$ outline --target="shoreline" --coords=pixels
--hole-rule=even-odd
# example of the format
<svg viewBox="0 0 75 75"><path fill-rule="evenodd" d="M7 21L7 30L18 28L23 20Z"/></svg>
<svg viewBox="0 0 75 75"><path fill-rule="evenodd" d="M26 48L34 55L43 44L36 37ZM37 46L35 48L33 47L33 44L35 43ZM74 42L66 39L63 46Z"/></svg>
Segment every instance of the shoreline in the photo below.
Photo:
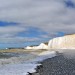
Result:
<svg viewBox="0 0 75 75"><path fill-rule="evenodd" d="M38 53L46 51L49 51L45 49L38 49L40 50L37 49L33 50L29 49L31 50L21 49L8 49L6 50L5 48L4 50L0 50L0 53L30 53L34 52Z"/></svg>
<svg viewBox="0 0 75 75"><path fill-rule="evenodd" d="M36 67L36 72L35 73L27 74L30 75L75 75L75 59L70 59L63 56L65 55L61 54L60 55L50 58L46 59L41 62L40 61L41 65Z"/></svg>

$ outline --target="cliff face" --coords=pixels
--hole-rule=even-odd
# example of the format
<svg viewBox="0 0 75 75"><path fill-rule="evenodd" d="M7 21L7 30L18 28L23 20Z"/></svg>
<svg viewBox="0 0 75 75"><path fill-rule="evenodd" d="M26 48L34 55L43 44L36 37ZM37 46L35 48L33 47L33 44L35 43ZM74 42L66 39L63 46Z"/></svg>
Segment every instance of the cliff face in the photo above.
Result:
<svg viewBox="0 0 75 75"><path fill-rule="evenodd" d="M49 41L48 45L48 49L75 49L75 34L71 34L73 35L67 35L62 37L58 37L53 39Z"/></svg>
<svg viewBox="0 0 75 75"><path fill-rule="evenodd" d="M28 46L24 49L34 49L32 50L41 49L48 49L48 45L47 45L43 43L42 43L38 46L31 46L33 47Z"/></svg>
<svg viewBox="0 0 75 75"><path fill-rule="evenodd" d="M40 45L35 48L38 49L48 49L48 45L47 45L43 43L40 44Z"/></svg>
<svg viewBox="0 0 75 75"><path fill-rule="evenodd" d="M28 46L24 49L32 49L32 47Z"/></svg>

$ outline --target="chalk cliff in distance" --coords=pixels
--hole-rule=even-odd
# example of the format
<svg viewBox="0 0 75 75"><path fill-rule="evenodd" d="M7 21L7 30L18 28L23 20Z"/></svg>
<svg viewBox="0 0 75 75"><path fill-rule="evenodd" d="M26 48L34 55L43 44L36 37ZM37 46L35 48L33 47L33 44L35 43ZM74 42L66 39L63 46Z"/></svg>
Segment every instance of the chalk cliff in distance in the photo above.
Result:
<svg viewBox="0 0 75 75"><path fill-rule="evenodd" d="M24 49L29 49L29 50L33 48L29 46L28 46Z"/></svg>
<svg viewBox="0 0 75 75"><path fill-rule="evenodd" d="M36 50L43 49L48 49L48 45L47 45L43 43L41 43L41 44L37 46L34 46L30 47L32 46L28 46L24 49L30 49L34 50L38 49Z"/></svg>
<svg viewBox="0 0 75 75"><path fill-rule="evenodd" d="M33 48L36 49L48 49L48 45L47 45L43 43L42 43L38 46Z"/></svg>
<svg viewBox="0 0 75 75"><path fill-rule="evenodd" d="M72 35L68 35L60 37L55 38L50 40L48 44L48 49L75 49L75 34L70 34Z"/></svg>

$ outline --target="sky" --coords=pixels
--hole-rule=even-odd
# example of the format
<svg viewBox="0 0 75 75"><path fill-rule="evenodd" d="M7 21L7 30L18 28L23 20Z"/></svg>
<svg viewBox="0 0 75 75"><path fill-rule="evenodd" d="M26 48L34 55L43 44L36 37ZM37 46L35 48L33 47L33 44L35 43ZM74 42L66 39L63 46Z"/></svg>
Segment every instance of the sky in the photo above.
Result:
<svg viewBox="0 0 75 75"><path fill-rule="evenodd" d="M67 34L71 34L75 33L75 0L0 0L0 48L13 47L24 47L28 45L34 45L32 44L36 45L42 43L40 42L45 42L51 39L52 38L62 36Z"/></svg>

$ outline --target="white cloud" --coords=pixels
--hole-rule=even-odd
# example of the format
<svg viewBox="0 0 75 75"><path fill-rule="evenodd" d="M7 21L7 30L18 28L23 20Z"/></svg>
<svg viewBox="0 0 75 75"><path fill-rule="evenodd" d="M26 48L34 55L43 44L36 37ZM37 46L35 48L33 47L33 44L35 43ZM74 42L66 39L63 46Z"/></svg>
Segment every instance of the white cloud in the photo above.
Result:
<svg viewBox="0 0 75 75"><path fill-rule="evenodd" d="M6 26L4 27L0 27L0 34L14 34L20 32L25 31L25 28L24 28L20 26Z"/></svg>
<svg viewBox="0 0 75 75"><path fill-rule="evenodd" d="M41 40L40 39L36 37L37 38L33 38L23 37L11 37L5 38L7 37L3 38L5 37L1 38L0 36L0 43L11 44L20 44L28 42L33 42Z"/></svg>
<svg viewBox="0 0 75 75"><path fill-rule="evenodd" d="M0 20L3 21L8 21L23 23L20 25L16 26L0 27L0 35L1 33L4 34L2 33L6 34L2 36L13 36L9 34L13 33L11 34L21 32L25 30L26 29L25 27L27 26L31 26L35 27L33 26L40 28L49 33L48 37L50 35L52 35L52 36L57 34L58 31L62 31L66 33L67 34L71 33L75 33L75 9L66 7L65 3L63 2L67 0L0 0ZM43 35L43 37L47 37L46 35ZM75 2L74 0L71 1Z"/></svg>

